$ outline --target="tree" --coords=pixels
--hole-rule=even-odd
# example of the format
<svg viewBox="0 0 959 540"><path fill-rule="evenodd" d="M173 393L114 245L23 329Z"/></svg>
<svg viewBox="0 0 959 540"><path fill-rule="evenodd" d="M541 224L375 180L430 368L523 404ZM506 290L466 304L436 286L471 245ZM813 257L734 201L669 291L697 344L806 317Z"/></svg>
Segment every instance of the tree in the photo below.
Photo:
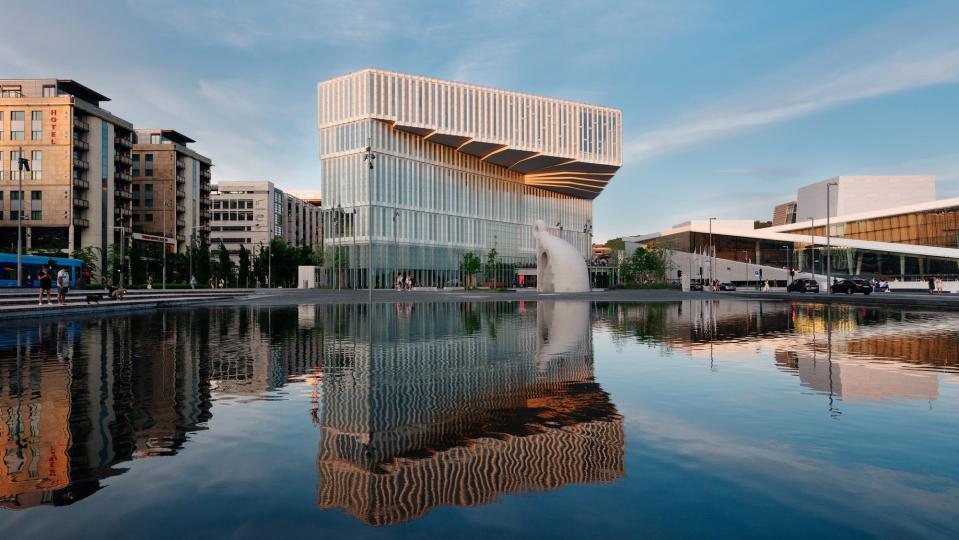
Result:
<svg viewBox="0 0 959 540"><path fill-rule="evenodd" d="M605 242L604 246L612 249L618 251L625 251L625 241L621 238L615 238L609 240Z"/></svg>
<svg viewBox="0 0 959 540"><path fill-rule="evenodd" d="M102 252L101 248L90 246L75 249L71 253L71 257L82 261L84 269L90 272L90 277L92 281L97 280L100 270L96 263L101 259Z"/></svg>
<svg viewBox="0 0 959 540"><path fill-rule="evenodd" d="M129 261L129 267L130 271L129 282L132 284L142 284L146 282L146 272L147 274L146 262L140 241L134 240L131 243L127 256Z"/></svg>
<svg viewBox="0 0 959 540"><path fill-rule="evenodd" d="M217 268L219 277L224 280L225 284L229 285L233 277L233 268L234 264L231 259L228 251L222 240L219 244L217 252L218 264Z"/></svg>
<svg viewBox="0 0 959 540"><path fill-rule="evenodd" d="M248 283L251 270L251 265L250 252L241 244L239 252L239 267L238 286L248 287L250 283Z"/></svg>
<svg viewBox="0 0 959 540"><path fill-rule="evenodd" d="M488 251L487 255L486 270L487 277L487 281L494 282L493 286L495 287L496 276L497 256L497 252L495 248L493 248Z"/></svg>
<svg viewBox="0 0 959 540"><path fill-rule="evenodd" d="M772 226L772 221L766 221L754 220L754 229L758 229L767 228Z"/></svg>
<svg viewBox="0 0 959 540"><path fill-rule="evenodd" d="M466 252L463 256L463 260L461 264L461 270L464 275L464 286L467 288L475 288L474 275L481 269L481 262L480 258L471 252Z"/></svg>
<svg viewBox="0 0 959 540"><path fill-rule="evenodd" d="M661 282L665 280L667 268L667 250L651 246L637 248L631 255L625 258L620 266L620 279L626 286L634 286L650 282Z"/></svg>

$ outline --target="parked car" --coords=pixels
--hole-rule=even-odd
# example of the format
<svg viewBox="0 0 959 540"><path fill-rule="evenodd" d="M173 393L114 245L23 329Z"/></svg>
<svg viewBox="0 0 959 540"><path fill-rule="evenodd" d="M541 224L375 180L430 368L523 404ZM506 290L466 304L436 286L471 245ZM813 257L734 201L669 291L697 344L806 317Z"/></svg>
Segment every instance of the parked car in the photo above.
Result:
<svg viewBox="0 0 959 540"><path fill-rule="evenodd" d="M852 279L842 279L832 285L830 290L834 293L844 293L849 294L858 293L862 293L867 295L871 293L873 289L869 282L863 279L854 278Z"/></svg>
<svg viewBox="0 0 959 540"><path fill-rule="evenodd" d="M736 286L732 283L720 283L719 288L720 291L737 291Z"/></svg>
<svg viewBox="0 0 959 540"><path fill-rule="evenodd" d="M819 283L815 280L807 278L800 278L792 281L787 287L787 292L802 292L800 293L811 292L816 293L820 292Z"/></svg>
<svg viewBox="0 0 959 540"><path fill-rule="evenodd" d="M702 291L705 289L704 288L703 284L694 282L690 284L690 290L693 291Z"/></svg>

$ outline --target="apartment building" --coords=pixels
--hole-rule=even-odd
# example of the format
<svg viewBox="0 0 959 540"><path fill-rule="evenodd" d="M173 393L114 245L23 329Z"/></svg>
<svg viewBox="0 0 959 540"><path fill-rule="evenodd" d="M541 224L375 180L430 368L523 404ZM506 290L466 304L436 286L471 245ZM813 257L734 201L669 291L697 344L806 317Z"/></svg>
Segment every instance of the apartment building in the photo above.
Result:
<svg viewBox="0 0 959 540"><path fill-rule="evenodd" d="M198 242L209 234L210 216L211 171L213 164L209 158L196 152L187 145L196 141L178 132L170 129L136 129L136 142L133 146L133 176L132 205L134 210L133 225L135 232L157 237L172 239L173 243L167 243L168 249L183 254L191 244L191 238Z"/></svg>
<svg viewBox="0 0 959 540"><path fill-rule="evenodd" d="M13 80L0 80L0 249L16 251L18 221L22 210L23 242L27 253L69 252L80 247L98 247L105 254L121 235L132 231L131 154L133 143L133 124L100 107L109 98L75 81L67 79L35 79ZM18 170L21 156L29 160L30 172Z"/></svg>
<svg viewBox="0 0 959 540"><path fill-rule="evenodd" d="M221 241L235 258L241 245L252 252L268 244L271 238L280 238L290 245L317 248L322 242L321 211L318 198L309 202L278 189L272 181L225 181L215 186L211 196L212 210L210 241L214 249Z"/></svg>

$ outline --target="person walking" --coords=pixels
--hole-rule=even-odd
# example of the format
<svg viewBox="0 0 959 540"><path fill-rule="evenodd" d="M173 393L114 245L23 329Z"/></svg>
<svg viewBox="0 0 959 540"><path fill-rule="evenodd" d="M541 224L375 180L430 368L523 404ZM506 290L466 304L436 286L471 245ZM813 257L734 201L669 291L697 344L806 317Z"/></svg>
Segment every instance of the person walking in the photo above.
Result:
<svg viewBox="0 0 959 540"><path fill-rule="evenodd" d="M930 275L927 279L928 286L928 290L929 294L935 294L935 281L934 277Z"/></svg>
<svg viewBox="0 0 959 540"><path fill-rule="evenodd" d="M411 273L406 276L405 283L407 292L408 291L412 291L413 289L413 279Z"/></svg>
<svg viewBox="0 0 959 540"><path fill-rule="evenodd" d="M40 288L38 305L43 305L44 292L46 295L47 301L47 305L52 305L51 295L52 281L52 276L48 267L43 266L39 274Z"/></svg>
<svg viewBox="0 0 959 540"><path fill-rule="evenodd" d="M66 296L69 290L70 282L70 276L65 268L61 268L57 274L56 278L58 289L58 303L61 307L66 305Z"/></svg>
<svg viewBox="0 0 959 540"><path fill-rule="evenodd" d="M940 275L935 278L936 290L937 294L941 294L944 292L943 289L943 281Z"/></svg>
<svg viewBox="0 0 959 540"><path fill-rule="evenodd" d="M399 273L396 277L395 284L395 288L398 292L403 290L404 286L403 275Z"/></svg>
<svg viewBox="0 0 959 540"><path fill-rule="evenodd" d="M195 276L191 275L190 282L191 289L196 289L197 284L197 280Z"/></svg>
<svg viewBox="0 0 959 540"><path fill-rule="evenodd" d="M149 276L148 274L147 284L147 288L148 290L152 290L153 288L153 281L152 274L150 274Z"/></svg>

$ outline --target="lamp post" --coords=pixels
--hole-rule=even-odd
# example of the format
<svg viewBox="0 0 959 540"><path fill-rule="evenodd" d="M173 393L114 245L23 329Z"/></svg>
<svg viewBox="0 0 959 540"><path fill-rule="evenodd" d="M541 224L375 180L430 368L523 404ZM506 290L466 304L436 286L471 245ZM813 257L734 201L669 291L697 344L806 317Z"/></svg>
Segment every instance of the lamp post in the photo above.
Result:
<svg viewBox="0 0 959 540"><path fill-rule="evenodd" d="M589 279L589 283L590 293L592 290L592 285L593 275L591 267L592 251L592 225L591 220L587 220L584 227L584 232L587 236L587 264Z"/></svg>
<svg viewBox="0 0 959 540"><path fill-rule="evenodd" d="M368 220L368 239L369 243L368 250L368 273L367 277L368 295L369 302L372 302L373 278L373 179L374 161L376 157L372 150L371 143L371 137L368 137L368 142L364 156L364 161L368 162L368 197L369 201Z"/></svg>
<svg viewBox="0 0 959 540"><path fill-rule="evenodd" d="M709 230L709 239L710 259L709 280L709 284L711 288L715 280L714 279L715 253L715 249L713 244L712 233L712 222L718 218L715 217L708 218Z"/></svg>
<svg viewBox="0 0 959 540"><path fill-rule="evenodd" d="M168 194L166 190L164 190L164 196L162 220L163 241L162 246L162 290L166 289L166 245L166 236L167 232L166 225L166 220L168 209Z"/></svg>
<svg viewBox="0 0 959 540"><path fill-rule="evenodd" d="M397 263L398 256L397 233L397 220L399 213L399 209L394 209L392 218L393 236L393 244L391 260L391 265L393 272L392 279L395 281L398 272Z"/></svg>
<svg viewBox="0 0 959 540"><path fill-rule="evenodd" d="M120 235L120 250L119 273L119 286L124 287L124 265L125 261L124 256L125 232L125 228L123 224L123 218L122 215L116 218L116 222L121 224L112 228L115 230L119 229Z"/></svg>
<svg viewBox="0 0 959 540"><path fill-rule="evenodd" d="M810 229L811 245L810 249L811 275L813 281L815 281L815 251L814 228L814 218L809 216L810 224L811 222Z"/></svg>
<svg viewBox="0 0 959 540"><path fill-rule="evenodd" d="M830 281L831 271L831 248L830 213L830 188L833 186L838 186L838 182L830 182L826 184L826 218L827 222L826 227L826 238L827 242L826 251L826 276L827 294L832 294Z"/></svg>
<svg viewBox="0 0 959 540"><path fill-rule="evenodd" d="M30 171L29 161L23 155L22 145L18 151L18 190L19 204L17 234L17 287L23 286L23 267L22 263L23 249L22 233L24 208L24 196L22 180L24 170Z"/></svg>

